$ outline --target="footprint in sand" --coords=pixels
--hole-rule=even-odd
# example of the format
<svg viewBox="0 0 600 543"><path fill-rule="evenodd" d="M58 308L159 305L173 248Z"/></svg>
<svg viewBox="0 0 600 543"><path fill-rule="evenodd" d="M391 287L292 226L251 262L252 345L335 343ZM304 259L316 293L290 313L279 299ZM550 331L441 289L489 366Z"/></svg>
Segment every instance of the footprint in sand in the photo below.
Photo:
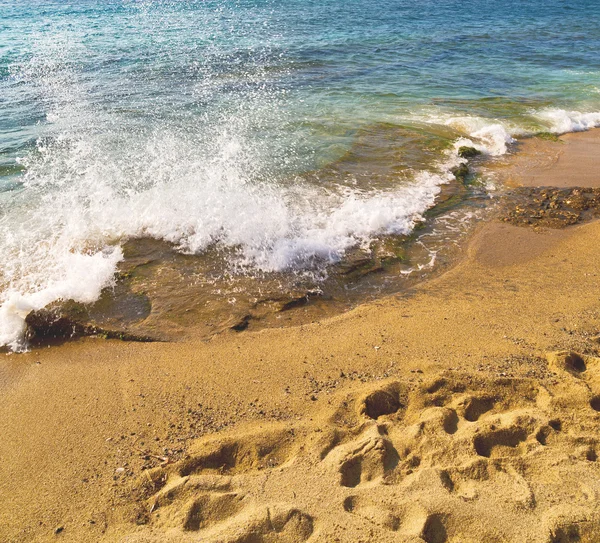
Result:
<svg viewBox="0 0 600 543"><path fill-rule="evenodd" d="M600 412L600 358L584 355L571 351L557 351L547 353L546 357L548 362L549 368L560 374L567 374L574 378L570 382L563 385L564 390L560 398L565 403L576 405L580 404L584 397L590 409L596 412Z"/></svg>
<svg viewBox="0 0 600 543"><path fill-rule="evenodd" d="M226 493L222 494L215 493L211 494L206 494L192 500L188 508L183 525L184 531L197 531L218 523L229 519L244 508L244 496L234 493Z"/></svg>
<svg viewBox="0 0 600 543"><path fill-rule="evenodd" d="M238 514L222 523L213 526L207 525L201 540L209 543L302 543L311 537L314 529L312 517L295 508L278 505L266 507L249 506ZM222 513L217 508L218 516ZM230 507L229 503L226 508Z"/></svg>
<svg viewBox="0 0 600 543"><path fill-rule="evenodd" d="M239 475L264 472L284 463L289 459L294 441L288 428L275 427L266 430L241 432L234 436L228 434L200 440L190 453L189 457L174 465L146 472L142 486L152 493L148 501L150 514L146 520L154 529L172 534L179 534L177 541L184 541L193 534L201 534L203 542L212 543L292 543L305 541L313 533L313 518L297 508L285 505L267 505L254 503L246 494L233 491L233 478ZM139 541L171 541L163 538L147 536Z"/></svg>
<svg viewBox="0 0 600 543"><path fill-rule="evenodd" d="M464 400L462 413L461 413L465 420L471 422L476 422L483 414L487 413L493 409L498 399L492 396L484 395L482 396L469 396Z"/></svg>
<svg viewBox="0 0 600 543"><path fill-rule="evenodd" d="M375 501L367 497L353 496L348 496L344 502L344 510L349 513L360 516L375 525L393 532L397 532L400 541L419 541L427 543L444 543L448 540L443 515L432 513L419 504L404 504L395 507L391 505Z"/></svg>
<svg viewBox="0 0 600 543"><path fill-rule="evenodd" d="M182 462L179 468L180 475L185 476L193 473L208 472L223 474L234 474L275 467L284 463L289 459L294 441L294 435L288 428L280 427L263 431L242 433L236 437L226 436L203 440L190 452L189 458Z"/></svg>
<svg viewBox="0 0 600 543"><path fill-rule="evenodd" d="M358 401L359 410L359 414L367 418L375 420L386 415L393 415L406 408L406 402L404 388L399 382L393 382L382 388L377 389L369 393Z"/></svg>
<svg viewBox="0 0 600 543"><path fill-rule="evenodd" d="M372 423L358 439L335 447L325 458L324 462L328 465L333 466L339 474L339 484L345 487L355 487L361 484L380 479L393 470L398 464L399 456L391 441L384 435L385 431L383 427Z"/></svg>
<svg viewBox="0 0 600 543"><path fill-rule="evenodd" d="M447 533L444 515L430 512L423 506L419 504L409 504L400 515L400 526L397 533L406 537L417 537L426 543L445 543L447 540Z"/></svg>
<svg viewBox="0 0 600 543"><path fill-rule="evenodd" d="M563 353L552 367L557 374L544 381L522 378L470 378L454 372L435 376L428 384L408 386L395 381L341 393L329 409L309 420L289 426L269 424L257 431L236 431L199 440L181 462L146 472L147 524L126 540L138 543L181 543L199 541L210 543L290 543L308 541L371 541L413 543L479 542L594 543L600 540L600 521L593 513L600 491L597 456L600 440L596 437L599 402L600 366L593 357ZM554 398L575 389L582 394L575 404ZM566 510L554 511L556 494L566 501Z"/></svg>
<svg viewBox="0 0 600 543"><path fill-rule="evenodd" d="M189 505L183 526L183 533L197 533L201 535L201 541L208 543L302 543L311 537L314 529L312 517L296 508L278 504L266 507L250 503L247 497L233 493L226 494L211 494L198 497Z"/></svg>
<svg viewBox="0 0 600 543"><path fill-rule="evenodd" d="M575 509L566 504L562 504L554 507L544 515L542 523L547 534L544 543L594 543L597 541L598 529L600 525L600 511L597 509L590 515L589 511Z"/></svg>
<svg viewBox="0 0 600 543"><path fill-rule="evenodd" d="M473 443L476 453L481 456L489 458L509 455L514 453L518 446L526 440L528 436L527 428L516 426L515 427L503 428L496 430L491 430L485 431L475 437Z"/></svg>
<svg viewBox="0 0 600 543"><path fill-rule="evenodd" d="M248 496L235 492L221 492L217 491L198 493L199 488L207 489L210 485L211 477L199 484L205 477L200 475L196 480L192 477L186 476L173 483L169 483L155 496L149 521L157 533L170 534L169 538L149 535L126 539L132 543L186 541L193 534L199 534L204 543L300 543L307 540L312 535L314 528L313 518L299 509L283 504L278 504L266 506L254 503Z"/></svg>

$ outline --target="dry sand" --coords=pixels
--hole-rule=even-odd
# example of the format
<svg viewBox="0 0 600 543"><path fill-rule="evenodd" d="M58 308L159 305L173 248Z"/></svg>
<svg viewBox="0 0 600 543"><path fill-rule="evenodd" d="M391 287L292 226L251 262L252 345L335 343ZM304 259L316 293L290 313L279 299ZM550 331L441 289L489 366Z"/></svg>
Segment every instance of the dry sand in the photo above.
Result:
<svg viewBox="0 0 600 543"><path fill-rule="evenodd" d="M362 306L341 316L299 327L223 334L207 342L136 344L88 338L58 347L3 357L0 373L0 541L141 542L393 542L459 543L600 541L600 343L600 221L558 230L540 232L496 222L482 225L461 262L445 274L407 293ZM600 184L600 131L563 137L559 156L534 183L550 185L562 164L570 164L568 184ZM536 143L522 158L542 164L540 153L549 149Z"/></svg>

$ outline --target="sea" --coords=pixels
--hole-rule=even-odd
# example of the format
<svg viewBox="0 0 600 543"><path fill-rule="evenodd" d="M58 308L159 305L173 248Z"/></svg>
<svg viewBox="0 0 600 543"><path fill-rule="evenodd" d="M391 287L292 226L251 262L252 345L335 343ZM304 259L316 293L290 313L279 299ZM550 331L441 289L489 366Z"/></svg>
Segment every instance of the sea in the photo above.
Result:
<svg viewBox="0 0 600 543"><path fill-rule="evenodd" d="M153 332L175 337L188 325L202 321L208 333L227 325L241 330L276 306L278 311L304 306L312 299L341 304L395 289L435 265L494 197L499 188L484 165L516 152L515 141L541 133L560 134L600 126L600 2L596 0L382 0L375 2L359 0L0 0L0 345L13 350L27 349L26 318L29 313L67 300L91 308L107 297L104 319ZM473 146L482 153L466 188L451 171L466 160L457 154L461 146Z"/></svg>

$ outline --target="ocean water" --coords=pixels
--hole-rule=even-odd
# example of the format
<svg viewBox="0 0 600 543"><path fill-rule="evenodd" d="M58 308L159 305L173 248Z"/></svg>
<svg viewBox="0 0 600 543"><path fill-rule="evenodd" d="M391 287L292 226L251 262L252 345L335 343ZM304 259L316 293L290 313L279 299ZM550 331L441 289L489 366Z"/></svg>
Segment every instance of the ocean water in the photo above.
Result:
<svg viewBox="0 0 600 543"><path fill-rule="evenodd" d="M544 131L562 133L600 126L600 3L595 0L506 1L470 0L384 0L375 4L361 0L239 0L0 0L0 344L22 349L25 315L59 299L91 303L112 284L127 240L146 237L169 242L181 253L223 252L223 274L313 273L315 283L357 246L366 249L383 236L411 234L446 185L454 181L449 169L461 162L455 151L463 143L476 146L491 160L510 151L513 138Z"/></svg>

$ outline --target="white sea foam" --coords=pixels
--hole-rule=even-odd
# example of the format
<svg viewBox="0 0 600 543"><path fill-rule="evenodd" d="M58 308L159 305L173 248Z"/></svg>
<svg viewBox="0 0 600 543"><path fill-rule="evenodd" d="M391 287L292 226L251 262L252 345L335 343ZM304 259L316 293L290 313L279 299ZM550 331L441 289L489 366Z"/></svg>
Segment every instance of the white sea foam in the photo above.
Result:
<svg viewBox="0 0 600 543"><path fill-rule="evenodd" d="M40 309L57 300L68 299L84 303L94 302L100 295L102 288L112 284L116 265L122 257L121 249L117 248L113 250L91 254L75 253L57 254L53 262L46 262L55 269L46 269L44 280L39 289L31 291L10 289L2 294L3 303L0 307L0 345L7 345L15 351L23 347L22 337L25 327L25 319L29 312ZM38 274L33 270L33 276Z"/></svg>
<svg viewBox="0 0 600 543"><path fill-rule="evenodd" d="M577 111L568 111L561 109L547 109L536 113L535 115L541 122L547 126L549 131L559 134L583 131L600 126L600 112L592 112L584 113Z"/></svg>
<svg viewBox="0 0 600 543"><path fill-rule="evenodd" d="M472 146L487 155L495 157L504 155L508 152L510 144L515 143L515 137L532 135L543 130L558 134L583 131L593 128L600 127L600 112L588 112L570 111L555 108L534 111L530 113L531 119L525 120L520 124L515 121L499 121L483 117L466 115L456 116L448 112L439 111L422 113L414 116L415 120L424 121L434 124L443 124L451 127L464 135L456 140L454 147L456 151L462 146Z"/></svg>
<svg viewBox="0 0 600 543"><path fill-rule="evenodd" d="M485 119L477 117L462 116L464 117L452 117L444 121L445 124L454 128L468 135L468 137L460 138L455 144L455 148L465 145L474 147L483 153L492 156L500 156L505 154L508 149L508 145L515 141L508 128L499 123L490 123L490 119Z"/></svg>

